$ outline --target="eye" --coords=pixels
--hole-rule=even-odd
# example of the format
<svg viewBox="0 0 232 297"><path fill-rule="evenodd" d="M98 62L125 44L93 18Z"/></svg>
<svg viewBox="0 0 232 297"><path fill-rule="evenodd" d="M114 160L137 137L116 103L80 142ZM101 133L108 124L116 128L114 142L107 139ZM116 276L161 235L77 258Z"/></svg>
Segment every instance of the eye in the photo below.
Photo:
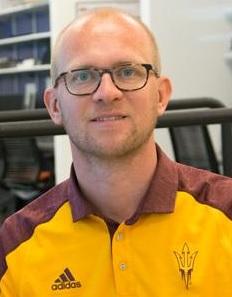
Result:
<svg viewBox="0 0 232 297"><path fill-rule="evenodd" d="M121 81L126 82L124 81L130 82L134 82L135 80L139 80L144 78L145 72L143 67L139 65L125 65L117 67L114 72L114 77L117 81Z"/></svg>
<svg viewBox="0 0 232 297"><path fill-rule="evenodd" d="M91 70L87 70L88 69L84 70L78 70L72 73L72 81L78 83L84 83L88 82L92 80L94 75L93 74Z"/></svg>
<svg viewBox="0 0 232 297"><path fill-rule="evenodd" d="M126 66L128 67L124 67L120 69L119 68L119 73L122 78L129 78L134 76L135 74L135 69L132 67Z"/></svg>

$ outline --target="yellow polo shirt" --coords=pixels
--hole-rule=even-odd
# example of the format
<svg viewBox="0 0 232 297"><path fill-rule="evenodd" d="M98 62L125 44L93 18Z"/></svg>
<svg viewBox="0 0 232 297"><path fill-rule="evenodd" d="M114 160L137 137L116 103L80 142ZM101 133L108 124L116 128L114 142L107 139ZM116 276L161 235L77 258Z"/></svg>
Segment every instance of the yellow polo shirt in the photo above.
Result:
<svg viewBox="0 0 232 297"><path fill-rule="evenodd" d="M0 297L51 297L55 296L76 297L80 296L87 297L107 296L160 297L186 296L191 297L232 297L231 273L232 269L232 224L231 220L232 204L232 179L175 163L170 160L158 149L159 160L157 169L150 187L139 208L131 219L119 225L114 231L111 237L106 221L93 213L91 208L81 195L73 171L71 178L53 189L5 221L0 232Z"/></svg>

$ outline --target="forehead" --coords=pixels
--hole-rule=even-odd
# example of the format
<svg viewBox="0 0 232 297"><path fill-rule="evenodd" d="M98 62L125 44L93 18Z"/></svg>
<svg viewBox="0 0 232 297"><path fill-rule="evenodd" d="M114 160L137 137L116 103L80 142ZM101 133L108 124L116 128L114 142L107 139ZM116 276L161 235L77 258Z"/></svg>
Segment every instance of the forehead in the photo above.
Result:
<svg viewBox="0 0 232 297"><path fill-rule="evenodd" d="M75 23L68 28L64 33L60 41L60 45L58 51L58 66L62 72L70 69L70 67L87 64L101 67L110 66L119 62L131 61L152 63L153 49L151 38L142 26L134 20L126 17L117 17L113 18L84 20ZM106 65L96 65L102 63Z"/></svg>

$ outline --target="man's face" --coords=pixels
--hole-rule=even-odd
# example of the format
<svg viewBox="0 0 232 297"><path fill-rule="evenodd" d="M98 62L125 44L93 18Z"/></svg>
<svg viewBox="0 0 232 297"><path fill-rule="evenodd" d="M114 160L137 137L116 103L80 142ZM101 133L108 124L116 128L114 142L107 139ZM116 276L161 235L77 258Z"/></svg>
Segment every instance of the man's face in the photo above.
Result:
<svg viewBox="0 0 232 297"><path fill-rule="evenodd" d="M162 83L162 79L157 79L151 70L150 72L147 84L143 89L127 92L122 91L116 88L109 74L104 74L100 86L94 94L83 96L76 96L69 94L62 78L59 82L56 92L58 103L57 107L60 112L60 121L64 126L71 140L72 149L90 155L103 158L115 158L127 155L141 148L149 143L153 142L152 134L158 116L163 113L164 109L159 90ZM149 38L139 26L116 23L108 20L107 23L97 24L94 26L85 27L84 30L77 26L69 29L63 40L63 45L61 50L59 67L60 73L81 67L110 68L122 63L148 63L152 64L152 49Z"/></svg>

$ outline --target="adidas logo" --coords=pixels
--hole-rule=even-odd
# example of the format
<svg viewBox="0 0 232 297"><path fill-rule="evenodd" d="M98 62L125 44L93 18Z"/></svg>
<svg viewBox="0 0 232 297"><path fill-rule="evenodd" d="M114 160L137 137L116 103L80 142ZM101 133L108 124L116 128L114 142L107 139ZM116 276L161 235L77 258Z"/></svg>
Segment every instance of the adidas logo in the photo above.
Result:
<svg viewBox="0 0 232 297"><path fill-rule="evenodd" d="M81 287L81 283L78 281L76 281L74 277L68 268L66 268L62 274L56 279L54 283L51 287L51 289L55 291L55 290L59 290L70 289L79 288Z"/></svg>

